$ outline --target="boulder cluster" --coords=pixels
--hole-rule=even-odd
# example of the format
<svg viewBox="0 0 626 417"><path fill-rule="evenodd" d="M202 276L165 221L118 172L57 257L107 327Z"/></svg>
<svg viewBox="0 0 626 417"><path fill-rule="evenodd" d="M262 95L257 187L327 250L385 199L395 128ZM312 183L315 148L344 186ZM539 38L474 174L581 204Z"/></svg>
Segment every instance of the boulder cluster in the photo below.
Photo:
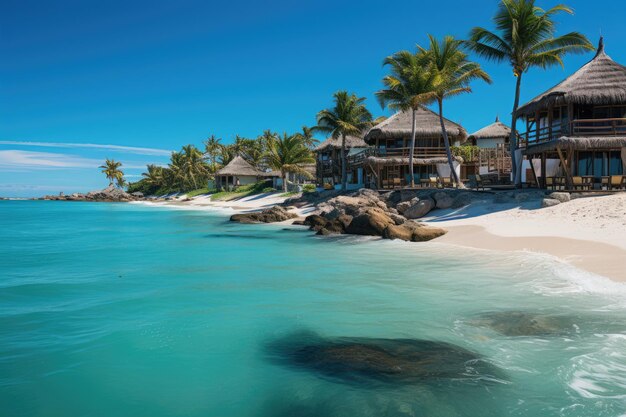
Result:
<svg viewBox="0 0 626 417"><path fill-rule="evenodd" d="M416 242L431 240L447 233L444 229L427 226L414 220L424 216L431 210L436 207L438 200L446 208L451 207L453 200L445 193L440 193L439 200L426 195L418 196L418 192L395 191L384 195L370 189L362 189L347 195L339 195L318 204L316 213L309 216L301 223L308 226L320 235L347 234L378 236L388 239L397 239Z"/></svg>
<svg viewBox="0 0 626 417"><path fill-rule="evenodd" d="M75 193L66 195L62 194L56 195L47 195L39 199L42 200L67 201L85 201L108 202L125 202L143 200L144 197L142 193L138 192L130 194L112 185L102 190L85 193Z"/></svg>

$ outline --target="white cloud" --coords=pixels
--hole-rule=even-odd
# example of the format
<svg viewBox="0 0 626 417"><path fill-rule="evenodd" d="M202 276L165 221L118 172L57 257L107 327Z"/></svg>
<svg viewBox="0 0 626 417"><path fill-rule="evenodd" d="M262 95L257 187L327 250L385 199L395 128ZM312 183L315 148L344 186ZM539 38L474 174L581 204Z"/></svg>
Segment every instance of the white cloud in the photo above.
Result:
<svg viewBox="0 0 626 417"><path fill-rule="evenodd" d="M17 145L24 146L47 147L74 148L88 148L108 150L144 155L155 156L169 156L172 151L163 149L154 148L136 147L116 145L106 144L74 143L52 142L17 141L3 140L5 141L0 141L0 145Z"/></svg>
<svg viewBox="0 0 626 417"><path fill-rule="evenodd" d="M46 152L36 152L17 150L0 150L0 170L7 171L11 171L28 169L32 170L45 169L84 168L97 168L104 162L100 159L91 159L72 155ZM146 165L123 165L122 168L139 169L143 169Z"/></svg>

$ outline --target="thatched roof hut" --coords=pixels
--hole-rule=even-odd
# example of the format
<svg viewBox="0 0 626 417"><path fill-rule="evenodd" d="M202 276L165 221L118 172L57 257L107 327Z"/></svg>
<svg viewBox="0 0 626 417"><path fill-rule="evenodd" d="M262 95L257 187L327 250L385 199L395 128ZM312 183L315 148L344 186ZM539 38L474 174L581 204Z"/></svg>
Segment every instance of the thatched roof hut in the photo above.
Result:
<svg viewBox="0 0 626 417"><path fill-rule="evenodd" d="M532 114L539 109L545 109L552 105L559 105L571 103L592 105L597 104L608 105L626 103L626 67L614 61L605 53L603 39L601 38L597 52L593 59L565 80L519 107L517 113L518 117Z"/></svg>
<svg viewBox="0 0 626 417"><path fill-rule="evenodd" d="M241 156L238 155L225 166L216 172L215 176L253 176L258 177L265 176L265 173L257 169L248 162Z"/></svg>
<svg viewBox="0 0 626 417"><path fill-rule="evenodd" d="M324 152L329 151L333 149L341 149L342 141L342 137L334 138L331 136L318 145L314 150L316 152ZM368 146L365 142L362 137L354 136L346 136L346 148L353 148L366 147Z"/></svg>
<svg viewBox="0 0 626 417"><path fill-rule="evenodd" d="M468 139L472 140L491 139L501 139L503 138L508 139L510 135L511 131L510 127L499 121L499 117L496 117L495 122L489 125L482 128L470 135Z"/></svg>
<svg viewBox="0 0 626 417"><path fill-rule="evenodd" d="M403 111L397 113L370 129L364 139L366 143L371 143L377 139L382 139L404 137L410 137L412 129L412 111ZM421 138L438 137L442 135L439 116L428 108L424 107L420 107L416 113L416 137ZM444 118L444 123L451 142L457 141L464 142L467 138L467 133L461 125Z"/></svg>

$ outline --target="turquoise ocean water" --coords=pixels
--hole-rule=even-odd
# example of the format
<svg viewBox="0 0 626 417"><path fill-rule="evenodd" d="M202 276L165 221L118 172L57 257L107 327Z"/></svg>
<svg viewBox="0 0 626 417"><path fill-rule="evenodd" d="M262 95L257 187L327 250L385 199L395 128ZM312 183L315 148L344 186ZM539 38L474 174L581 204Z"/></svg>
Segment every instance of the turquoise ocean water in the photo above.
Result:
<svg viewBox="0 0 626 417"><path fill-rule="evenodd" d="M0 416L277 416L478 416L626 416L626 289L538 255L476 251L433 243L413 244L351 237L319 238L297 227L230 224L224 212L194 211L126 204L2 201L0 205ZM502 372L502 380L488 383L424 379L414 384L353 384L267 360L267 343L304 331L327 337L415 338L451 343L480 354ZM505 335L475 321L483 313L513 312L559 315L571 324L566 331L536 336Z"/></svg>

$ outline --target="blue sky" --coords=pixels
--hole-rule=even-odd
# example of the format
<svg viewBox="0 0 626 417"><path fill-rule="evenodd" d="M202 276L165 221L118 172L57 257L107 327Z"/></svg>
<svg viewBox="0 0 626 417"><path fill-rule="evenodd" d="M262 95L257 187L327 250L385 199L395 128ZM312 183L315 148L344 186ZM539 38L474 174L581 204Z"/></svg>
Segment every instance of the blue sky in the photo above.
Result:
<svg viewBox="0 0 626 417"><path fill-rule="evenodd" d="M331 104L331 93L343 88L366 97L369 109L376 115L386 114L373 98L386 71L381 65L382 59L393 52L426 43L428 32L440 36L451 34L462 38L476 25L489 27L497 2L489 0L432 2L398 1L393 3L370 1L284 1L264 2L244 1L222 2L192 1L55 1L3 0L0 5L0 147L0 196L33 196L48 193L83 191L104 187L107 183L97 167L105 157L122 160L130 181L136 180L146 163L165 163L168 152L190 142L198 145L211 133L230 143L236 134L253 138L266 129L291 132L315 123L315 113ZM512 105L514 81L509 67L479 60L494 79L493 85L474 84L474 93L446 102L445 115L473 131L493 121L496 115L507 121ZM560 17L559 34L578 29L595 43L602 32L609 56L626 65L626 32L623 28L624 2L611 0L601 3L579 0L565 2L575 9L576 15ZM567 57L564 69L532 70L523 80L522 101L527 100L566 77L594 55ZM538 5L547 8L558 2L538 0Z"/></svg>

